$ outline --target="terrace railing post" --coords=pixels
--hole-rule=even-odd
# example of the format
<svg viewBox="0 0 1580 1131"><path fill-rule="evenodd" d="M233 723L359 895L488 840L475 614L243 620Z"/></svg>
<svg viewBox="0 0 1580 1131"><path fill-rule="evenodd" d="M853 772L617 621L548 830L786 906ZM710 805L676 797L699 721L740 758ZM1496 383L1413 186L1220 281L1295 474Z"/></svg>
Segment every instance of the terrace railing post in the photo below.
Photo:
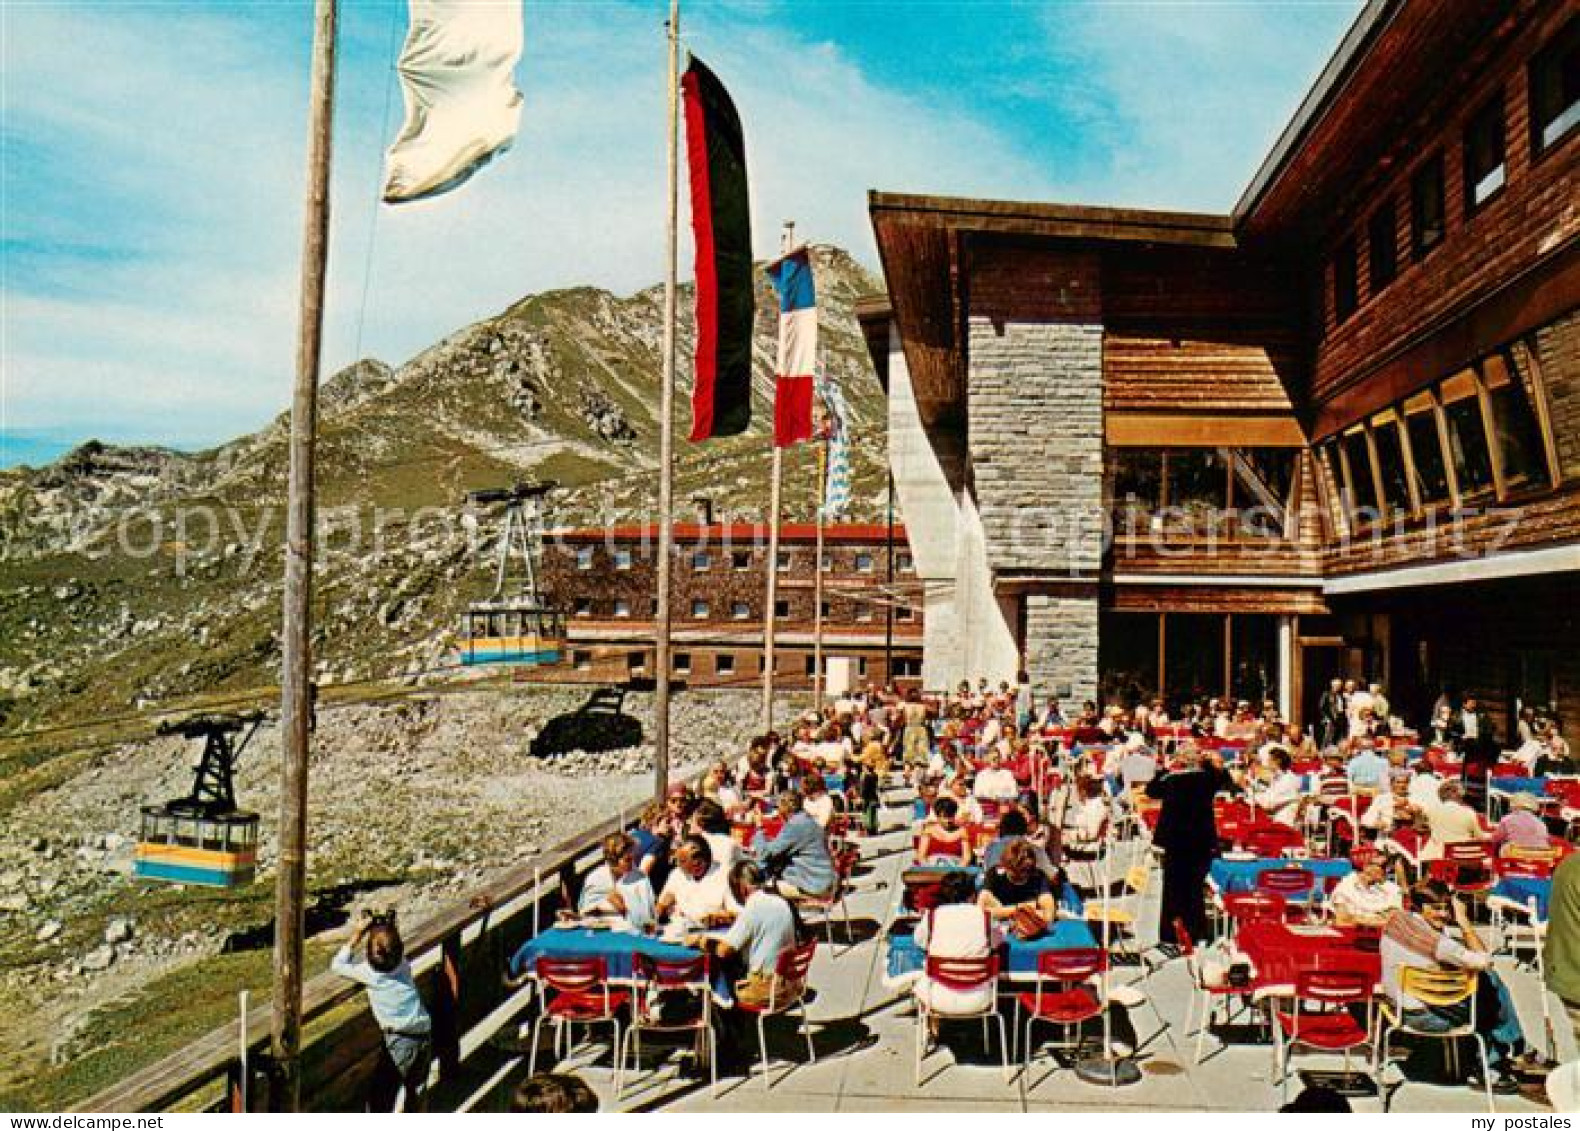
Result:
<svg viewBox="0 0 1580 1131"><path fill-rule="evenodd" d="M434 1047L441 1081L449 1081L457 1076L461 1063L460 1046L461 1024L461 961L462 939L460 930L447 935L441 944L441 957L435 985L436 989L433 1016Z"/></svg>

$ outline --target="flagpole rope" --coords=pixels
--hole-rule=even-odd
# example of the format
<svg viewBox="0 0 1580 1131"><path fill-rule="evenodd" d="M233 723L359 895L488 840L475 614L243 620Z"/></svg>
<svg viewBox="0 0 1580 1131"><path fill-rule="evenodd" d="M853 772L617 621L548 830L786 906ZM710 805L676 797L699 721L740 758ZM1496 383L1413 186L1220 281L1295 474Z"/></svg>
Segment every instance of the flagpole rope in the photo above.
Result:
<svg viewBox="0 0 1580 1131"><path fill-rule="evenodd" d="M381 211L382 193L381 178L375 174L373 182L371 211L366 239L361 292L354 340L353 361L361 360L365 321L369 299L379 215ZM379 138L389 137L389 123L398 73L396 60L399 34L399 5L390 4L388 44L384 57L390 61L387 71Z"/></svg>

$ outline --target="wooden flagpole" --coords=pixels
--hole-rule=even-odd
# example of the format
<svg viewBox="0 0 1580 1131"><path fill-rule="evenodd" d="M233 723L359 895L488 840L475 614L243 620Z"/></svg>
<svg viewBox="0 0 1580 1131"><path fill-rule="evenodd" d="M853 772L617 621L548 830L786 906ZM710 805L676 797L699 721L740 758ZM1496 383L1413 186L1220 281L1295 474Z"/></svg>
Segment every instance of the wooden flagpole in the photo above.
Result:
<svg viewBox="0 0 1580 1131"><path fill-rule="evenodd" d="M822 439L818 451L819 502L816 515L814 595L814 706L820 715L823 709L825 681L823 653L823 615L824 569L823 565L825 509L827 502L827 474L829 438L825 435Z"/></svg>
<svg viewBox="0 0 1580 1131"><path fill-rule="evenodd" d="M307 791L312 703L310 680L312 574L315 518L314 479L316 418L330 213L330 179L337 15L336 0L315 0L311 74L306 209L300 283L299 331L289 437L288 501L283 605L281 723L283 732L278 862L276 880L270 1106L274 1111L299 1111L302 1010Z"/></svg>
<svg viewBox="0 0 1580 1131"><path fill-rule="evenodd" d="M772 729L775 680L775 608L777 601L778 550L782 499L783 449L771 438L772 450L769 544L766 566L766 591L764 617L763 691L760 724L761 733L766 733ZM781 241L781 254L788 254L793 245L795 222L785 221Z"/></svg>
<svg viewBox="0 0 1580 1131"><path fill-rule="evenodd" d="M671 583L673 524L673 432L676 332L678 236L678 61L680 17L679 0L671 0L667 32L667 133L666 272L660 404L660 430L656 616L655 633L654 795L661 799L668 790L670 766Z"/></svg>

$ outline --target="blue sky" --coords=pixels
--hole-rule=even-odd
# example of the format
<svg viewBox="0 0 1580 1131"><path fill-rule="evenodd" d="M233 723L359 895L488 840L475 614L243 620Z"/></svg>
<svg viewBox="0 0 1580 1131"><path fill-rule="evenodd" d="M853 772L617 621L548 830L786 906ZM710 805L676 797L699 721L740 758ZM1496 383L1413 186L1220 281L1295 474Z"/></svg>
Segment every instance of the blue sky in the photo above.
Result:
<svg viewBox="0 0 1580 1131"><path fill-rule="evenodd" d="M259 426L284 407L291 386L311 9L288 0L77 4L0 0L3 279L0 283L0 465L43 460L86 438L203 447ZM698 3L684 6L685 41L730 85L746 122L759 252L772 251L781 219L795 217L801 237L839 243L875 265L864 199L868 189L1227 211L1357 12L1359 0L1211 3L794 0ZM664 9L662 0L527 1L523 129L513 149L456 194L394 210L375 204L383 149L402 117L391 65L404 29L405 0L343 0L325 373L366 354L397 364L447 333L537 290L589 283L626 293L662 277Z"/></svg>

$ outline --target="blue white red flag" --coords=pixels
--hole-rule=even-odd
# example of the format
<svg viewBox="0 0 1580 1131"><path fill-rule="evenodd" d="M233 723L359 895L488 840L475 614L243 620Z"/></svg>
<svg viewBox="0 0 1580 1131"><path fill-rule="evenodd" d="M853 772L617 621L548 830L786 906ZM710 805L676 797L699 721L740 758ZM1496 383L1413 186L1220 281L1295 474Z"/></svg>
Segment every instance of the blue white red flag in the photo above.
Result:
<svg viewBox="0 0 1580 1131"><path fill-rule="evenodd" d="M813 431L814 371L817 348L818 324L813 273L807 249L802 247L781 258L766 269L779 297L779 334L776 370L774 432L776 446L783 447L810 439Z"/></svg>
<svg viewBox="0 0 1580 1131"><path fill-rule="evenodd" d="M828 444L822 513L825 520L837 520L848 512L851 500L849 445L849 413L838 385L826 377L818 382L820 393L825 404L828 418L827 431Z"/></svg>

